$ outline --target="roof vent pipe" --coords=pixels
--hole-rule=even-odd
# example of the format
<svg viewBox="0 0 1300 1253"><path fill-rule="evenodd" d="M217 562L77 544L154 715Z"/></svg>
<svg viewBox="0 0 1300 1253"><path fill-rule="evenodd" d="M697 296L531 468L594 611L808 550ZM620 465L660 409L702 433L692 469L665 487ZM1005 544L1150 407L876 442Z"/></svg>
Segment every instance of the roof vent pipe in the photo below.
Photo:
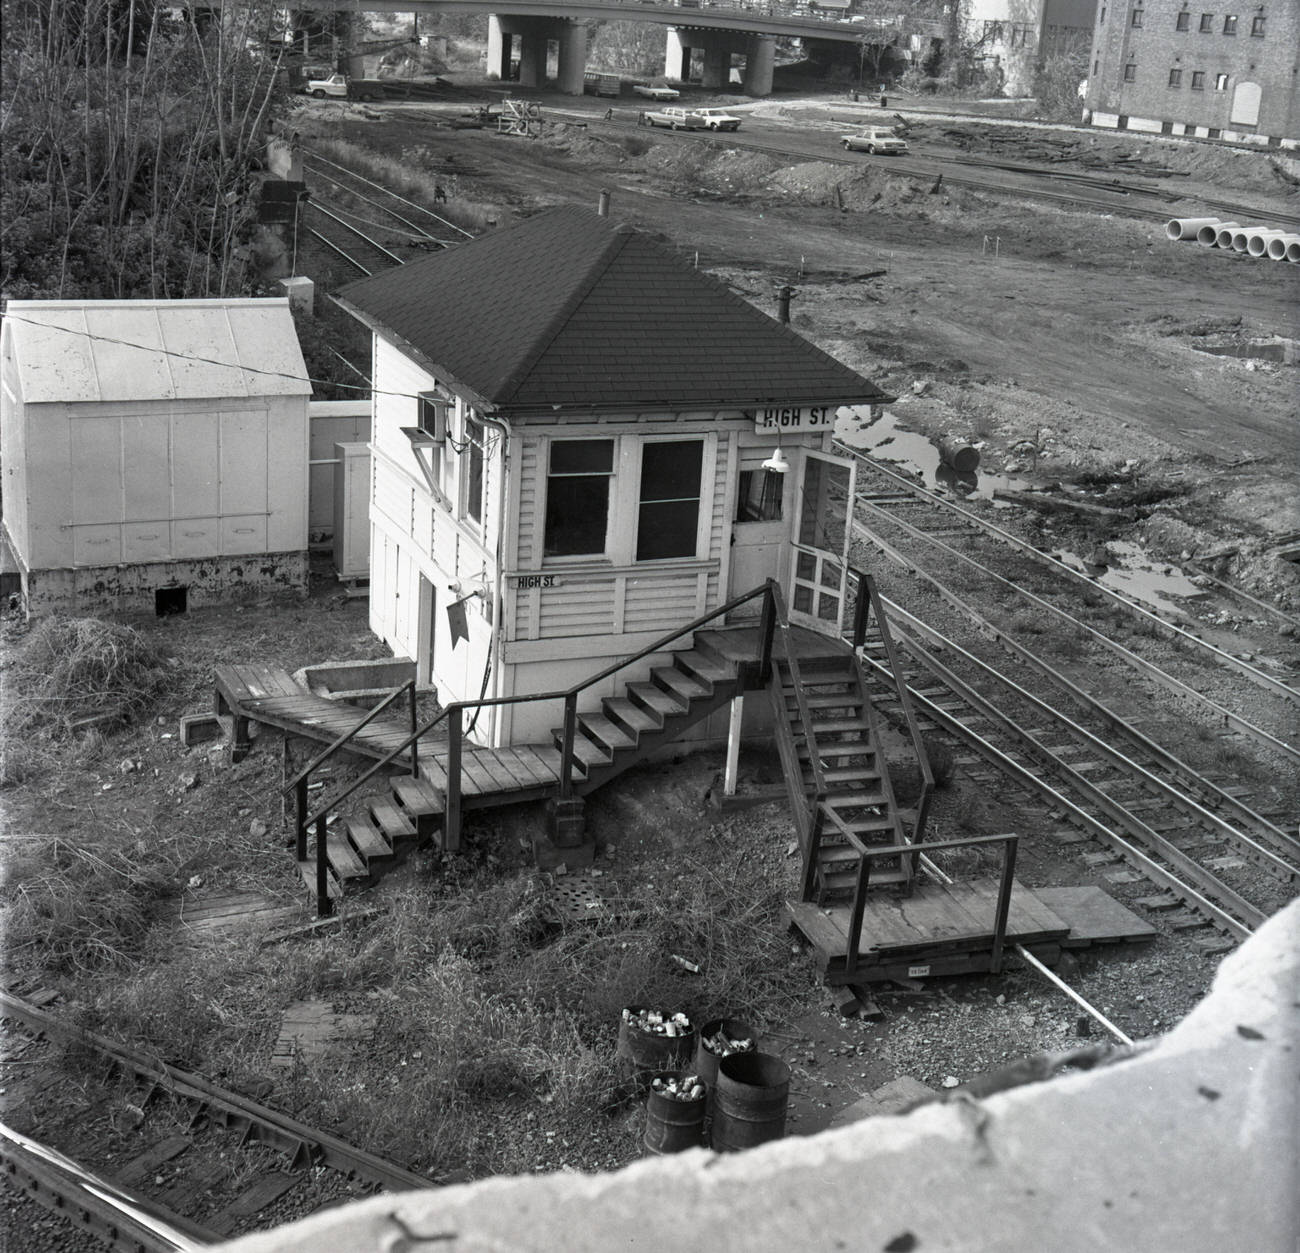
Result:
<svg viewBox="0 0 1300 1253"><path fill-rule="evenodd" d="M599 194L598 209L598 216L605 217L609 217L609 211L611 194L608 189L602 189Z"/></svg>
<svg viewBox="0 0 1300 1253"><path fill-rule="evenodd" d="M788 324L790 320L790 302L795 290L790 285L783 285L776 288L774 293L777 301L778 320L783 324Z"/></svg>

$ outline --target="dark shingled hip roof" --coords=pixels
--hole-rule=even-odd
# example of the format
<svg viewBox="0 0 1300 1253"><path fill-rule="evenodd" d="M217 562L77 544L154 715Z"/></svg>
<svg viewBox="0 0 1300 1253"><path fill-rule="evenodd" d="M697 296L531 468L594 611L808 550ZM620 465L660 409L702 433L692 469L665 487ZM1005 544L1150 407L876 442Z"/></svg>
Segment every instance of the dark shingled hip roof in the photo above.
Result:
<svg viewBox="0 0 1300 1253"><path fill-rule="evenodd" d="M871 383L647 237L575 205L548 210L517 225L345 286L340 293L343 303L367 323L409 345L430 364L504 414L576 409L730 407L824 403L863 404L893 399Z"/></svg>

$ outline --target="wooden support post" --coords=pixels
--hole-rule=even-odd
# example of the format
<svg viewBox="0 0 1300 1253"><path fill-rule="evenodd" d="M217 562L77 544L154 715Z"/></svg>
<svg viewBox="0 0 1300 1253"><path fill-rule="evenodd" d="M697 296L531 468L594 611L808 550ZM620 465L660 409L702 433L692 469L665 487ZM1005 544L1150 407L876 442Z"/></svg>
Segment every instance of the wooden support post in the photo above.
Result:
<svg viewBox="0 0 1300 1253"><path fill-rule="evenodd" d="M723 792L726 797L735 796L737 788L738 762L740 750L744 700L743 692L732 698L730 705L730 712Z"/></svg>
<svg viewBox="0 0 1300 1253"><path fill-rule="evenodd" d="M333 903L330 897L328 884L327 837L327 816L323 811L316 821L316 851L315 882L317 901L317 914L320 919L333 915Z"/></svg>
<svg viewBox="0 0 1300 1253"><path fill-rule="evenodd" d="M419 744L417 734L418 724L416 686L413 680L409 688L410 704L410 733L412 737L411 748L411 776L418 779L420 775L419 762Z"/></svg>
<svg viewBox="0 0 1300 1253"><path fill-rule="evenodd" d="M869 576L860 573L857 578L857 593L852 631L852 645L855 651L861 648L865 642L871 604Z"/></svg>
<svg viewBox="0 0 1300 1253"><path fill-rule="evenodd" d="M760 625L760 650L758 683L767 684L771 668L773 641L776 621L774 588L775 580L768 579L764 597Z"/></svg>
<svg viewBox="0 0 1300 1253"><path fill-rule="evenodd" d="M457 703L448 709L448 737L447 782L445 801L443 850L447 852L458 852L460 848L461 824L461 805L463 710Z"/></svg>
<svg viewBox="0 0 1300 1253"><path fill-rule="evenodd" d="M1018 843L1018 837L1008 837L1006 844L997 907L990 967L991 973L1000 973L1002 966L1003 950L1009 911Z"/></svg>
<svg viewBox="0 0 1300 1253"><path fill-rule="evenodd" d="M577 692L569 692L565 698L562 741L562 754L559 784L559 799L568 800L572 794L573 745L576 732L576 720Z"/></svg>
<svg viewBox="0 0 1300 1253"><path fill-rule="evenodd" d="M295 788L297 813L296 822L296 859L300 862L305 861L307 856L308 783L308 779L305 775L298 780Z"/></svg>
<svg viewBox="0 0 1300 1253"><path fill-rule="evenodd" d="M846 954L846 973L851 975L856 971L861 930L870 878L871 858L863 856L860 860L858 881L852 906Z"/></svg>

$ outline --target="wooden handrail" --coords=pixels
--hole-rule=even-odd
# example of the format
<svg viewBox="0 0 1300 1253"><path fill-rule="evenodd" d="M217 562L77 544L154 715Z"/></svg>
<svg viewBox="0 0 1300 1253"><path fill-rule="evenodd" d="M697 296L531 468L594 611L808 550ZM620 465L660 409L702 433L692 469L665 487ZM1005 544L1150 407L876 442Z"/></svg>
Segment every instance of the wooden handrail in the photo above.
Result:
<svg viewBox="0 0 1300 1253"><path fill-rule="evenodd" d="M296 788L300 780L308 778L315 769L354 737L380 713L404 693L410 691L414 700L416 681L412 679L401 685L371 709L365 718L340 736L322 750L290 781L282 787L281 795L285 795ZM412 702L412 717L414 717L414 706Z"/></svg>
<svg viewBox="0 0 1300 1253"><path fill-rule="evenodd" d="M906 684L900 671L897 651L874 579L870 574L850 566L850 572L858 579L859 591L855 619L853 645L856 651L864 643L867 614L865 606L874 609L877 624L909 734L918 762L922 777L921 795L918 799L913 830L914 842L923 839L930 801L935 786L933 772ZM914 858L913 874L919 865ZM864 606L863 589L867 593Z"/></svg>

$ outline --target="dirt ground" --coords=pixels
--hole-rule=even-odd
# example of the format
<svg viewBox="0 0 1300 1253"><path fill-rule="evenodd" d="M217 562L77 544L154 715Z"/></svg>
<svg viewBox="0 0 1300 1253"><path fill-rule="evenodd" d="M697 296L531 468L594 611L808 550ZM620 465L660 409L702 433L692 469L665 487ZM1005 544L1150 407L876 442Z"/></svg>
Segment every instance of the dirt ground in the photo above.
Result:
<svg viewBox="0 0 1300 1253"><path fill-rule="evenodd" d="M328 135L392 157L505 220L557 202L595 203L601 189L613 189L613 216L655 233L764 309L781 281L795 284L794 327L837 357L895 392L898 426L931 438L952 433L980 444L988 468L1022 475L1029 441L1037 477L1177 484L1173 503L1137 522L1128 538L1158 556L1233 547L1222 574L1295 606L1296 571L1270 554L1300 527L1293 365L1207 354L1203 347L1296 337L1296 270L1166 242L1159 223L1075 212L930 186L870 164L860 171L813 160L793 164L721 144L702 150L650 139L626 122L553 126L537 141L449 127L437 110L347 110L307 105L298 120L307 142ZM382 1125L377 1107L392 1103L394 1058L415 1068L419 1023L395 1009L451 985L430 938L449 934L485 989L504 988L520 956L497 937L446 930L446 914L506 898L500 935L521 935L527 811L481 823L463 860L416 863L406 878L382 889L396 918L417 920L378 954L363 934L264 953L249 936L197 942L180 922L185 902L236 889L299 900L280 821L278 748L267 741L233 768L218 745L181 746L179 716L208 706L213 665L251 659L292 669L315 662L382 655L359 602L344 597L324 570L307 601L267 601L136 624L175 659L173 679L143 719L123 731L43 746L45 764L4 788L3 903L10 922L50 861L79 866L76 850L102 840L155 875L137 892L149 906L127 940L94 915L56 919L62 936L98 926L122 949L109 955L42 942L8 946L6 978L43 981L83 1020L238 1086L272 1084L264 1099L310 1120L346 1117L358 1139L440 1179L518 1171L618 1166L640 1154L641 1111L603 1113L542 1087L483 1094L440 1145ZM746 867L766 889L760 918L737 914L764 966L727 990L670 962L701 933L654 932L663 950L638 949L648 933L610 938L598 969L621 972L610 998L647 985L697 1014L754 1012L768 1047L792 1064L791 1132L815 1132L880 1085L904 1076L940 1092L1034 1053L1074 1049L1091 1038L1076 1009L1026 972L879 990L879 1017L841 1018L804 952L785 935L776 903L795 886L790 817L779 803L723 816L710 803L721 760L696 754L626 775L592 806L601 895L617 902L700 889L702 867ZM1207 988L1216 963L1164 929L1153 944L1085 954L1067 976L1134 1037L1157 1033L1179 1019ZM386 1048L340 1052L319 1074L271 1072L269 1060L285 1007L307 995L375 1015ZM1260 155L1198 151L1185 191L1296 207L1296 190ZM1013 794L989 799L961 779L937 796L931 835L1018 830L1031 820ZM1028 840L1018 871L1027 883L1106 883L1071 851ZM765 121L793 142L823 101L764 104ZM742 787L774 780L773 761L758 751L742 759ZM20 1071L0 1065L5 1110L21 1109L26 1093ZM4 623L2 661L10 667L28 632L12 617ZM617 1020L583 1042L607 1061ZM715 887L728 912L748 887L731 880ZM17 1242L31 1216L11 1206L7 1221ZM624 970L634 954L647 965L641 986ZM75 1126L59 1146L77 1155Z"/></svg>

